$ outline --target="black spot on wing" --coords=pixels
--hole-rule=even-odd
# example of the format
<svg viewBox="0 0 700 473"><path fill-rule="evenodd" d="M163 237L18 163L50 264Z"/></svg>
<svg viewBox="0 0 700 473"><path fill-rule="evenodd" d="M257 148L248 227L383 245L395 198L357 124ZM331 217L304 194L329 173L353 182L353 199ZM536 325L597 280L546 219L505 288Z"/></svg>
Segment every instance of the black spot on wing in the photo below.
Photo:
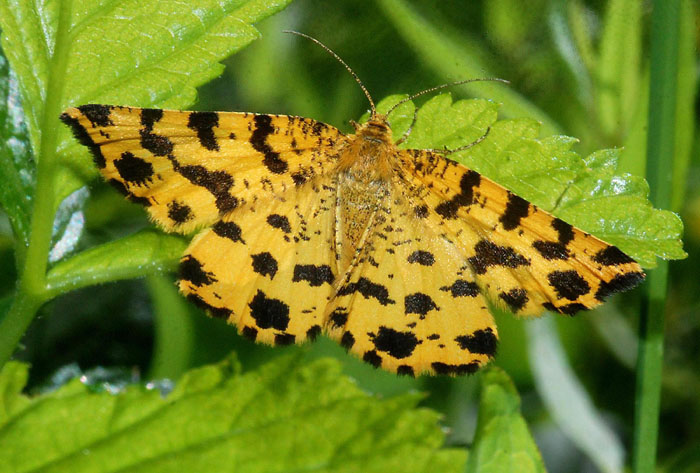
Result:
<svg viewBox="0 0 700 473"><path fill-rule="evenodd" d="M299 172L296 172L291 175L292 179L296 186L300 186L304 184L307 180L307 176L306 178L303 173Z"/></svg>
<svg viewBox="0 0 700 473"><path fill-rule="evenodd" d="M410 263L417 263L424 266L432 266L435 262L435 258L433 254L427 251L419 250L415 250L412 254L408 256L407 261Z"/></svg>
<svg viewBox="0 0 700 473"><path fill-rule="evenodd" d="M70 127L76 139L83 145L87 147L93 156L93 159L96 166L101 169L105 168L106 164L105 158L101 151L100 146L95 143L85 128L80 123L78 119L72 117L66 113L62 113L59 118Z"/></svg>
<svg viewBox="0 0 700 473"><path fill-rule="evenodd" d="M609 246L595 253L592 259L596 262L608 266L612 266L630 263L634 263L636 261L628 256L615 246Z"/></svg>
<svg viewBox="0 0 700 473"><path fill-rule="evenodd" d="M334 277L329 265L300 265L298 264L294 266L293 282L307 281L309 285L315 287L320 286L324 283L332 284Z"/></svg>
<svg viewBox="0 0 700 473"><path fill-rule="evenodd" d="M508 191L508 199L504 214L500 216L499 220L505 230L512 230L520 226L520 220L528 216L530 204L524 199Z"/></svg>
<svg viewBox="0 0 700 473"><path fill-rule="evenodd" d="M328 126L321 122L314 121L312 127L312 134L315 136L321 136L324 131L327 130Z"/></svg>
<svg viewBox="0 0 700 473"><path fill-rule="evenodd" d="M582 310L588 310L588 307L580 303L572 303L566 304L562 306L556 306L549 302L543 304L544 308L548 310L562 314L569 315L573 315Z"/></svg>
<svg viewBox="0 0 700 473"><path fill-rule="evenodd" d="M550 284L556 291L559 298L565 298L572 301L576 300L580 296L584 295L590 292L590 286L587 281L574 270L570 270L566 271L554 271L548 274L547 278Z"/></svg>
<svg viewBox="0 0 700 473"><path fill-rule="evenodd" d="M287 329L289 322L289 306L282 301L277 299L267 297L263 291L259 290L249 304L251 311L251 315L256 322L257 326L262 329L267 329L271 328L282 331Z"/></svg>
<svg viewBox="0 0 700 473"><path fill-rule="evenodd" d="M441 362L435 362L431 364L432 369L438 374L445 375L459 375L472 374L479 369L479 363L473 362L466 364L462 364L456 365L452 364L448 364Z"/></svg>
<svg viewBox="0 0 700 473"><path fill-rule="evenodd" d="M474 282L459 279L454 282L451 286L444 286L440 288L441 291L450 292L453 297L475 297L479 294L479 290L478 285Z"/></svg>
<svg viewBox="0 0 700 473"><path fill-rule="evenodd" d="M426 218L428 215L428 207L425 205L419 205L421 206L417 206L414 210L414 213L417 218Z"/></svg>
<svg viewBox="0 0 700 473"><path fill-rule="evenodd" d="M288 218L285 216L277 214L270 214L267 218L267 223L274 228L280 229L285 233L291 233L291 227Z"/></svg>
<svg viewBox="0 0 700 473"><path fill-rule="evenodd" d="M315 340L320 334L322 330L321 326L317 325L314 325L307 330L306 335L307 339L311 341Z"/></svg>
<svg viewBox="0 0 700 473"><path fill-rule="evenodd" d="M421 343L412 332L400 332L384 326L380 326L378 333L374 336L370 335L376 350L387 353L392 357L398 359L406 358L412 354L418 344Z"/></svg>
<svg viewBox="0 0 700 473"><path fill-rule="evenodd" d="M272 281L278 269L278 264L275 258L268 252L262 252L262 253L251 255L252 261L252 266L254 271L259 274L263 276L269 276Z"/></svg>
<svg viewBox="0 0 700 473"><path fill-rule="evenodd" d="M220 170L214 171L210 171L202 165L189 165L181 166L174 156L167 156L173 165L173 169L195 185L206 188L215 198L217 208L221 215L234 209L238 206L238 199L230 195L229 191L234 183L233 177L225 171Z"/></svg>
<svg viewBox="0 0 700 473"><path fill-rule="evenodd" d="M196 132L201 145L205 148L211 151L219 151L220 148L215 136L213 128L219 126L219 115L215 112L191 112L188 121L188 127Z"/></svg>
<svg viewBox="0 0 700 473"><path fill-rule="evenodd" d="M355 343L355 339L353 335L350 331L345 331L347 332L344 332L341 338L340 344L345 350L349 350L353 347Z"/></svg>
<svg viewBox="0 0 700 473"><path fill-rule="evenodd" d="M382 358L379 356L375 350L371 350L364 353L363 357L363 361L364 361L370 364L376 368L380 367L382 362Z"/></svg>
<svg viewBox="0 0 700 473"><path fill-rule="evenodd" d="M569 258L569 251L565 246L558 242L553 242L547 241L540 240L532 242L532 246L546 259L549 260L553 260L557 259L561 260L565 260Z"/></svg>
<svg viewBox="0 0 700 473"><path fill-rule="evenodd" d="M144 108L141 111L141 123L144 128L148 131L152 131L155 124L162 119L164 113L162 109Z"/></svg>
<svg viewBox="0 0 700 473"><path fill-rule="evenodd" d="M141 140L141 146L156 156L165 156L171 154L174 148L173 144L168 137L154 134L144 130L140 130Z"/></svg>
<svg viewBox="0 0 700 473"><path fill-rule="evenodd" d="M349 283L339 289L337 295L342 296L358 292L367 299L374 298L382 305L393 304L396 302L389 298L389 294L388 289L384 286L373 282L363 277L361 277L357 282Z"/></svg>
<svg viewBox="0 0 700 473"><path fill-rule="evenodd" d="M191 207L183 203L174 200L169 202L167 206L168 210L168 218L176 224L182 224L190 220L194 217Z"/></svg>
<svg viewBox="0 0 700 473"><path fill-rule="evenodd" d="M415 377L415 375L414 371L412 367L408 365L399 365L397 368L397 375L413 377Z"/></svg>
<svg viewBox="0 0 700 473"><path fill-rule="evenodd" d="M467 258L477 274L485 274L489 266L503 266L513 268L520 266L527 266L531 263L521 255L515 252L512 247L500 246L487 240L481 240L475 246L475 256Z"/></svg>
<svg viewBox="0 0 700 473"><path fill-rule="evenodd" d="M210 316L224 320L228 319L231 314L230 310L226 308L213 306L204 301L201 297L193 293L191 293L186 296L188 300L194 304L201 309L205 310Z"/></svg>
<svg viewBox="0 0 700 473"><path fill-rule="evenodd" d="M167 136L163 136L153 133L153 128L156 122L161 121L163 114L163 110L157 109L141 109L141 122L144 127L140 130L141 142L141 146L156 156L166 156L171 154L174 148L173 144Z"/></svg>
<svg viewBox="0 0 700 473"><path fill-rule="evenodd" d="M628 272L630 273L619 274L617 275L609 281L601 281L600 285L595 295L596 299L602 301L609 296L615 293L625 291L633 288L643 281L645 277L644 272Z"/></svg>
<svg viewBox="0 0 700 473"><path fill-rule="evenodd" d="M569 224L560 219L556 218L551 222L551 226L558 232L558 239L560 244L564 246L568 245L568 243L574 239L574 233L572 225Z"/></svg>
<svg viewBox="0 0 700 473"><path fill-rule="evenodd" d="M424 316L431 310L435 309L439 310L438 307L429 295L420 292L405 296L405 314L414 313Z"/></svg>
<svg viewBox="0 0 700 473"><path fill-rule="evenodd" d="M295 341L295 335L286 333L281 333L283 334L275 334L274 339L274 344L282 346L289 345L293 344Z"/></svg>
<svg viewBox="0 0 700 473"><path fill-rule="evenodd" d="M146 207L150 206L151 204L150 200L145 197L140 197L135 195L128 191L122 182L116 179L112 178L107 181L113 188L126 197L131 201L142 205Z"/></svg>
<svg viewBox="0 0 700 473"><path fill-rule="evenodd" d="M268 115L255 115L254 120L255 128L250 138L250 142L253 148L264 155L263 164L272 172L276 174L282 174L288 171L288 163L281 159L279 153L274 151L267 141L268 136L274 132L274 128L271 125L271 117Z"/></svg>
<svg viewBox="0 0 700 473"><path fill-rule="evenodd" d="M127 183L138 186L145 185L152 182L154 172L151 164L143 159L135 156L131 153L127 151L122 153L120 158L114 160L114 164L121 178Z"/></svg>
<svg viewBox="0 0 700 473"><path fill-rule="evenodd" d="M332 313L330 314L329 319L332 325L337 328L345 325L347 321L349 313L346 308L340 307L335 309L334 309Z"/></svg>
<svg viewBox="0 0 700 473"><path fill-rule="evenodd" d="M492 329L488 327L484 329L475 331L471 334L458 336L455 340L461 348L475 354L483 354L492 357L496 354L498 340Z"/></svg>
<svg viewBox="0 0 700 473"><path fill-rule="evenodd" d="M242 230L236 223L228 221L219 221L212 227L215 234L223 238L227 238L234 242L240 242L245 244L242 238Z"/></svg>
<svg viewBox="0 0 700 473"><path fill-rule="evenodd" d="M202 263L191 255L187 254L181 259L179 267L179 276L181 280L185 280L198 287L211 284L217 281L213 273L203 270Z"/></svg>
<svg viewBox="0 0 700 473"><path fill-rule="evenodd" d="M480 186L481 178L480 174L472 170L467 170L460 179L460 193L455 195L449 200L444 201L436 206L435 211L444 218L449 219L455 219L458 211L460 207L468 206L472 204L474 200L474 188Z"/></svg>
<svg viewBox="0 0 700 473"><path fill-rule="evenodd" d="M258 331L256 328L249 326L244 326L241 331L241 334L246 338L252 341L255 341L257 337Z"/></svg>
<svg viewBox="0 0 700 473"><path fill-rule="evenodd" d="M113 107L108 105L92 104L87 104L76 107L91 123L93 127L104 127L113 126L114 124L110 117L110 114Z"/></svg>
<svg viewBox="0 0 700 473"><path fill-rule="evenodd" d="M513 312L517 312L523 308L527 303L529 299L527 293L524 289L519 289L515 288L507 292L502 292L499 294L499 298L506 302Z"/></svg>

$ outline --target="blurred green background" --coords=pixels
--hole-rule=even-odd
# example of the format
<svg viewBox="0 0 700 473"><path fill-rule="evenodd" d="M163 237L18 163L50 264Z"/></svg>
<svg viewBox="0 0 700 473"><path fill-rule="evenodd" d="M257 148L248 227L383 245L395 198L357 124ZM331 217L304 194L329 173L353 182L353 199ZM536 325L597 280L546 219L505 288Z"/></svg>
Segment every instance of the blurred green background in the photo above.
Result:
<svg viewBox="0 0 700 473"><path fill-rule="evenodd" d="M297 0L285 10L257 25L263 37L227 61L223 76L201 88L196 109L305 115L350 131L349 119L357 119L369 108L366 99L349 74L320 47L281 30L294 29L318 38L339 54L356 72L377 102L388 94L416 92L442 83L474 77L497 77L510 80L513 96L504 98L521 106L505 109L506 116L533 116L543 122L543 134L565 134L581 139L576 149L582 156L600 148L624 146L622 170L643 175L648 77L650 5L639 1L487 0L483 1ZM418 389L428 394L423 404L443 413L451 445L469 445L476 421L476 377L406 379L375 370L347 355L326 338L304 347L267 348L238 337L234 328L204 316L176 293L173 276L167 275L88 288L63 296L44 307L25 337L16 358L32 363L30 390L39 390L55 381L57 370L108 368L107 377L176 377L190 367L217 361L234 350L247 370L283 353L302 349L309 358L332 356L341 360L347 372L367 391L386 395ZM618 453L629 456L633 425L638 290L618 297L602 309L573 318L548 316L549 326L517 320L510 314L497 314L501 343L496 361L514 380L523 400L523 410L550 471L599 471L600 466L562 422L557 402L566 418L566 401L547 400L546 394L559 374L546 370L559 365L570 368L586 390L579 390L603 423L620 440ZM686 225L685 246L689 259L671 263L659 451L660 462L670 471L694 471L690 465L700 466L700 313L699 309L700 181L697 85L700 58L697 53L700 30L700 8L687 0L683 21L677 143L674 181L678 189L673 209L681 214ZM78 249L90 247L149 226L144 210L127 202L101 182L94 181L85 214L86 230ZM16 278L9 225L0 219L0 262L2 287L12 287ZM551 366L543 356L533 360L534 347L553 324L564 350L552 352ZM478 94L479 86L452 89L455 98ZM417 30L435 42L411 40Z"/></svg>

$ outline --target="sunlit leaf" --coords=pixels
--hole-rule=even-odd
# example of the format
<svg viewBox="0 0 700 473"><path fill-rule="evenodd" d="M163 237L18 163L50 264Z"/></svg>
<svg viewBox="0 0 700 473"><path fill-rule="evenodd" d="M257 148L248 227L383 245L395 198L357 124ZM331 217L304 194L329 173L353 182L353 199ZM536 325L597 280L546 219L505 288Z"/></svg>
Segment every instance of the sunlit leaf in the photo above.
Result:
<svg viewBox="0 0 700 473"><path fill-rule="evenodd" d="M27 130L24 121L24 114L21 104L16 77L10 71L8 63L1 49L0 50L0 205L9 218L14 233L20 249L26 246L28 239L31 209L31 202L35 178L35 167L31 152Z"/></svg>
<svg viewBox="0 0 700 473"><path fill-rule="evenodd" d="M0 442L3 452L0 458L0 472L43 472L180 472L184 471L219 472L315 471L322 472L456 472L462 470L466 454L462 449L443 449L444 435L437 424L438 415L433 411L415 408L420 396L412 393L383 400L366 394L340 373L337 362L327 359L301 365L296 358L282 357L252 372L240 373L235 362L230 361L193 370L180 379L174 390L164 397L157 391L133 385L117 394L88 388L77 379L54 392L29 399L20 392L26 379L27 366L9 362L0 376Z"/></svg>
<svg viewBox="0 0 700 473"><path fill-rule="evenodd" d="M482 387L477 428L472 448L468 456L467 473L544 473L545 469L540 453L520 412L520 399L514 385L506 373L495 367L489 367L481 375Z"/></svg>

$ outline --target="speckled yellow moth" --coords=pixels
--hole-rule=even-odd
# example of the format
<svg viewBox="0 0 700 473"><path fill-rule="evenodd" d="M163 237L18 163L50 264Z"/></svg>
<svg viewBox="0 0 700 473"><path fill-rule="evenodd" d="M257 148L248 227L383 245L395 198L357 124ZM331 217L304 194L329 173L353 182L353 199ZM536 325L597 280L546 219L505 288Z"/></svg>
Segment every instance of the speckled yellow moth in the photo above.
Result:
<svg viewBox="0 0 700 473"><path fill-rule="evenodd" d="M622 251L547 213L494 182L434 150L398 149L386 116L377 112L364 86L372 108L369 120L350 134L311 119L293 116L227 112L178 111L91 104L68 109L61 117L82 144L88 146L103 177L128 198L145 206L152 219L166 231L185 233L199 230L180 261L180 291L215 317L227 320L248 338L267 344L300 343L324 333L371 365L404 375L472 373L496 354L497 331L485 299L503 304L516 314L535 316L546 310L570 315L599 305L609 294L632 288L645 277L639 265Z"/></svg>

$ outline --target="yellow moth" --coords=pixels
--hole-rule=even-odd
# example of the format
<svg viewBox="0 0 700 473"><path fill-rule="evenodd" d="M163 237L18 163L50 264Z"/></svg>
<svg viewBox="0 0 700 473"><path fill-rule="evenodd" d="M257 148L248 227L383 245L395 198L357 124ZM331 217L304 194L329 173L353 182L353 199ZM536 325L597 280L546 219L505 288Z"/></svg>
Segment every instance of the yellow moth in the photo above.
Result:
<svg viewBox="0 0 700 473"><path fill-rule="evenodd" d="M398 149L386 116L378 113L364 86L372 109L369 120L347 135L330 125L295 116L226 112L179 111L90 104L66 110L61 117L82 144L88 146L104 178L131 200L143 204L154 221L167 231L185 233L200 229L180 261L180 291L213 316L228 320L246 337L267 344L300 343L324 333L371 365L404 375L472 373L496 354L497 331L485 299L501 303L518 315L539 315L545 310L568 314L598 306L609 294L632 288L645 277L639 265L622 251L543 211L489 179L433 150Z"/></svg>

